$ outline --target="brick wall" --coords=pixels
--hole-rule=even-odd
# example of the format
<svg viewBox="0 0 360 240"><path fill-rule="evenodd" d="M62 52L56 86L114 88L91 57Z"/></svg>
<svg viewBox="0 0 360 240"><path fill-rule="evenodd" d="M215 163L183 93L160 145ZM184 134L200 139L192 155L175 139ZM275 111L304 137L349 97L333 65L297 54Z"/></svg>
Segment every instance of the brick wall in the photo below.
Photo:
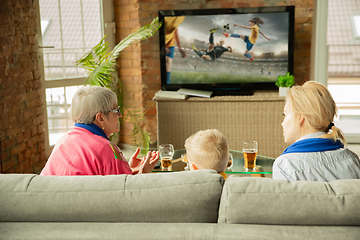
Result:
<svg viewBox="0 0 360 240"><path fill-rule="evenodd" d="M43 129L45 109L43 103L42 88L37 53L38 50L37 45L36 9L32 0L0 0L0 20L1 24L0 29L0 106L1 112L0 116L1 164L1 172L6 173L35 173L43 168L45 162L44 127Z"/></svg>
<svg viewBox="0 0 360 240"><path fill-rule="evenodd" d="M212 1L206 0L176 0L172 1L154 0L114 0L115 16L117 28L116 42L120 41L131 32L138 29L139 27L150 23L154 18L158 16L157 10L185 9L227 8L278 6L295 5L295 42L294 65L294 75L296 84L301 84L310 79L310 67L311 43L313 16L313 0L244 0L230 1L216 0ZM140 106L147 112L144 126L151 134L151 140L155 143L157 130L156 123L156 106L152 98L157 91L161 88L160 71L159 46L159 36L157 32L155 36L148 40L143 41L141 45L134 46L125 50L120 56L118 63L120 69L120 78L123 83L132 97L138 101ZM121 131L121 142L130 143L129 134L129 124L125 123Z"/></svg>

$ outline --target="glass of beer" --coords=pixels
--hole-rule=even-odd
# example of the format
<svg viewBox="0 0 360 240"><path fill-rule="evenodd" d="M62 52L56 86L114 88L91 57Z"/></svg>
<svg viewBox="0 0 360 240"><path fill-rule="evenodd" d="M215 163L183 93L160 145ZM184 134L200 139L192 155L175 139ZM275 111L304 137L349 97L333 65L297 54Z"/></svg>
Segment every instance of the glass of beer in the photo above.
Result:
<svg viewBox="0 0 360 240"><path fill-rule="evenodd" d="M229 158L227 166L227 170L231 170L233 166L233 156L230 152L229 154Z"/></svg>
<svg viewBox="0 0 360 240"><path fill-rule="evenodd" d="M256 141L253 141L249 142L243 142L243 147L244 163L244 167L246 171L252 170L256 168L256 160L258 149L258 144Z"/></svg>
<svg viewBox="0 0 360 240"><path fill-rule="evenodd" d="M162 171L171 171L172 169L172 161L174 153L174 148L172 144L163 144L159 146L159 153L161 161L161 167Z"/></svg>

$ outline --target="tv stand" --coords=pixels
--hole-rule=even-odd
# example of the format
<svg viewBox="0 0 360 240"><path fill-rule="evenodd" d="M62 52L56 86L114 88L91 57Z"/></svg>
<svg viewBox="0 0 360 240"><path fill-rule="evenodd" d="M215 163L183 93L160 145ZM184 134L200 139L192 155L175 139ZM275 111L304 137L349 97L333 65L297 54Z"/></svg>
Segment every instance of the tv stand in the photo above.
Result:
<svg viewBox="0 0 360 240"><path fill-rule="evenodd" d="M283 120L283 110L285 103L285 97L279 97L278 91L267 91L255 91L253 95L241 96L217 96L209 98L191 97L185 100L173 99L155 98L157 110L157 136L158 144L170 143L174 145L175 149L183 149L185 141L189 136L200 130L211 129L217 129L227 137L230 149L242 151L242 142L248 140L254 140L258 141L259 147L259 155L274 157L278 157L284 150L287 146L284 141L281 123Z"/></svg>

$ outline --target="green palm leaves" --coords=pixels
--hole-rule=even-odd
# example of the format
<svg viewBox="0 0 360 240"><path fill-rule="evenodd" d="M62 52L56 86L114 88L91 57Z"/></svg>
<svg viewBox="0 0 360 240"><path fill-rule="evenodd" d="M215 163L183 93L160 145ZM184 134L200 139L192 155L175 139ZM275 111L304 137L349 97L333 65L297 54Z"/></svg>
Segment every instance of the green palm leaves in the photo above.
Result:
<svg viewBox="0 0 360 240"><path fill-rule="evenodd" d="M147 39L154 35L156 31L160 28L161 24L158 18L156 18L148 25L144 26L137 31L129 35L118 44L116 45L114 49L111 53L109 59L111 60L115 60L119 55L122 50L129 46L135 41L135 42L139 42L142 40Z"/></svg>
<svg viewBox="0 0 360 240"><path fill-rule="evenodd" d="M142 27L135 32L130 34L114 47L113 51L110 51L109 46L104 37L100 42L81 58L76 63L77 65L83 67L89 75L83 84L88 85L93 85L106 87L114 91L118 98L118 104L121 108L121 111L123 115L120 120L127 120L133 124L132 139L134 145L142 146L144 148L148 148L150 141L150 137L148 132L142 129L142 124L144 120L144 116L145 112L143 110L139 110L138 103L128 96L119 79L117 69L116 60L122 51L127 47L134 43L138 43L142 40L152 37L160 27L161 25L158 18L155 18L150 24Z"/></svg>

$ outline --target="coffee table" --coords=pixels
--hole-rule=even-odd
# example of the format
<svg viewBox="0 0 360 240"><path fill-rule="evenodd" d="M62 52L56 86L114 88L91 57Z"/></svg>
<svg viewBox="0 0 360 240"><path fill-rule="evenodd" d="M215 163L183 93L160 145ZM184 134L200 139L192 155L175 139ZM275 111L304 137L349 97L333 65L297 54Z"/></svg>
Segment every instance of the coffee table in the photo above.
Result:
<svg viewBox="0 0 360 240"><path fill-rule="evenodd" d="M233 156L233 165L231 169L226 169L225 173L230 174L249 174L253 176L258 176L265 177L265 175L272 174L272 166L275 159L267 156L257 155L256 168L253 170L248 171L244 169L244 160L242 151L230 150L230 152ZM184 149L179 150L175 150L172 167L172 171L184 171L184 167L186 166L186 163L181 162L181 155L187 151ZM155 172L162 172L159 166L152 171Z"/></svg>

